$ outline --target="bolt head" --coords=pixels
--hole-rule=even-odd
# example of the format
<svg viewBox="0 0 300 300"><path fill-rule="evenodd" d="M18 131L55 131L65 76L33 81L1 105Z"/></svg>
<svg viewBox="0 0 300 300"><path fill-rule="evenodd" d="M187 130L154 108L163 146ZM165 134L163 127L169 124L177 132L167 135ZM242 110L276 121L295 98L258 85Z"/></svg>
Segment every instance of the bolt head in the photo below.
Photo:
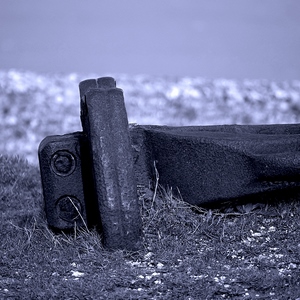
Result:
<svg viewBox="0 0 300 300"><path fill-rule="evenodd" d="M59 218L63 219L65 221L72 223L80 217L79 214L83 215L82 214L82 208L80 202L76 197L72 196L64 196L60 198L59 198L56 203L56 207Z"/></svg>
<svg viewBox="0 0 300 300"><path fill-rule="evenodd" d="M54 173L59 176L65 177L71 175L74 171L76 167L76 160L73 154L72 155L69 151L63 150L59 150L52 156L51 161L51 168Z"/></svg>

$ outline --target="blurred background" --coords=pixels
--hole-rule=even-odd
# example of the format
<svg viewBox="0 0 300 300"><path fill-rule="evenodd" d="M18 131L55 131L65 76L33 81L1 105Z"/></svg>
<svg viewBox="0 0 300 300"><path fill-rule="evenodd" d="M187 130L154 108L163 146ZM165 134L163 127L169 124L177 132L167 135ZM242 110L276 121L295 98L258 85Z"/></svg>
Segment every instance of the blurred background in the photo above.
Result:
<svg viewBox="0 0 300 300"><path fill-rule="evenodd" d="M37 164L37 149L42 139L50 135L70 133L81 130L78 85L81 80L109 75L116 79L117 86L123 89L128 119L130 123L180 126L191 125L300 123L300 0L151 0L146 1L138 0L25 0L0 0L0 155L4 154L25 156L30 163Z"/></svg>
<svg viewBox="0 0 300 300"><path fill-rule="evenodd" d="M51 0L47 1L33 0L20 1L16 0L0 0L0 68L6 70L12 68L46 73L51 72L77 72L105 74L125 73L130 75L143 74L158 76L199 76L209 78L291 80L300 78L300 0L222 0L218 1L192 0L153 0L149 1L131 0Z"/></svg>

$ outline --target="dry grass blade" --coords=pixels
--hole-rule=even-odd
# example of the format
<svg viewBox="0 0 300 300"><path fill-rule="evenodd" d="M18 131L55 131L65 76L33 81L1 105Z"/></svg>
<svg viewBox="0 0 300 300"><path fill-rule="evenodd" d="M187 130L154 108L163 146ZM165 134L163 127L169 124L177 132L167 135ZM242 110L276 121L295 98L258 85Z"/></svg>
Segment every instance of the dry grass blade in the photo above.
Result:
<svg viewBox="0 0 300 300"><path fill-rule="evenodd" d="M89 232L89 230L87 225L82 215L75 204L74 203L70 197L67 197L68 199L71 203L75 209L78 214L78 215L83 223L87 232ZM74 230L76 233L76 222L74 222L75 230ZM75 220L77 217L76 215Z"/></svg>
<svg viewBox="0 0 300 300"><path fill-rule="evenodd" d="M159 183L159 175L158 171L156 167L156 161L154 161L153 164L154 164L155 176L155 184L153 196L151 208L153 207L153 204L155 200L157 193L157 191Z"/></svg>

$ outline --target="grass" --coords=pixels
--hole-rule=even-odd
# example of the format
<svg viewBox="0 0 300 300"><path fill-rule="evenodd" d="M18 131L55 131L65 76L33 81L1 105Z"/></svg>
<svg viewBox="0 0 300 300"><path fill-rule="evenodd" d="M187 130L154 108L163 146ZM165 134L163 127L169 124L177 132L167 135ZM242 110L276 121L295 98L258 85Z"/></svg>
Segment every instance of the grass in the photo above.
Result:
<svg viewBox="0 0 300 300"><path fill-rule="evenodd" d="M31 164L20 158L12 156L0 156L0 201L1 205L0 222L0 299L212 299L300 299L300 213L299 192L290 195L273 195L269 198L252 197L246 202L229 203L215 207L194 207L173 196L172 190L164 191L159 184L159 173L155 183L154 193L149 190L139 190L139 196L144 234L144 248L136 254L123 251L110 252L102 248L100 233L91 228L75 228L71 233L55 233L48 229L44 213L39 171L37 166L37 146L46 135L69 133L80 129L78 83L82 80L99 76L58 75L50 76L12 70L8 72L0 72L0 99L1 133L0 153L19 154L25 156ZM209 80L198 78L153 78L146 76L131 77L121 75L115 76L119 87L123 88L129 120L142 124L191 125L238 123L243 124L276 123L295 123L300 121L300 81L276 83L262 80L255 81Z"/></svg>
<svg viewBox="0 0 300 300"><path fill-rule="evenodd" d="M102 248L101 235L94 230L79 229L68 234L57 234L48 229L43 211L43 205L38 168L28 164L22 159L14 157L0 156L1 217L0 224L1 245L0 250L0 299L7 299L162 299L297 299L300 293L300 206L297 193L288 199L255 199L251 202L223 205L216 208L205 208L193 207L180 199L173 197L172 190L165 191L158 185L156 197L150 190L139 191L144 233L144 247L139 253L130 253L123 251L110 252Z"/></svg>
<svg viewBox="0 0 300 300"><path fill-rule="evenodd" d="M141 124L181 125L234 124L256 124L295 123L300 122L300 81L282 82L275 82L264 80L249 80L239 81L220 79L188 78L166 78L152 77L147 75L139 76L113 75L117 82L117 86L123 89L125 101L129 122ZM44 136L69 133L81 130L79 114L79 96L78 85L81 80L104 76L100 74L81 75L75 74L55 74L49 75L13 70L5 72L0 70L0 130L1 134L0 153L25 155L30 163L37 164L37 152L38 146Z"/></svg>

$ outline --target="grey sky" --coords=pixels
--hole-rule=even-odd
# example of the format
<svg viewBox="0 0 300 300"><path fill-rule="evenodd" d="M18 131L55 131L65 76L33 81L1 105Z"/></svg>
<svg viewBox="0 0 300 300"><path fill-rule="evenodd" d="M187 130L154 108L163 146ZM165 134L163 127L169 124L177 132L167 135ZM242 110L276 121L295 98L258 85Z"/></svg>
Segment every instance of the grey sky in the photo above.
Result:
<svg viewBox="0 0 300 300"><path fill-rule="evenodd" d="M139 0L85 0L53 0L49 1L33 0L20 1L16 0L0 0L0 69L14 68L42 72L70 72L95 73L100 75L121 73L181 76L198 76L212 78L258 79L263 78L280 80L289 79L300 79L300 1L293 0L162 0L143 1Z"/></svg>

